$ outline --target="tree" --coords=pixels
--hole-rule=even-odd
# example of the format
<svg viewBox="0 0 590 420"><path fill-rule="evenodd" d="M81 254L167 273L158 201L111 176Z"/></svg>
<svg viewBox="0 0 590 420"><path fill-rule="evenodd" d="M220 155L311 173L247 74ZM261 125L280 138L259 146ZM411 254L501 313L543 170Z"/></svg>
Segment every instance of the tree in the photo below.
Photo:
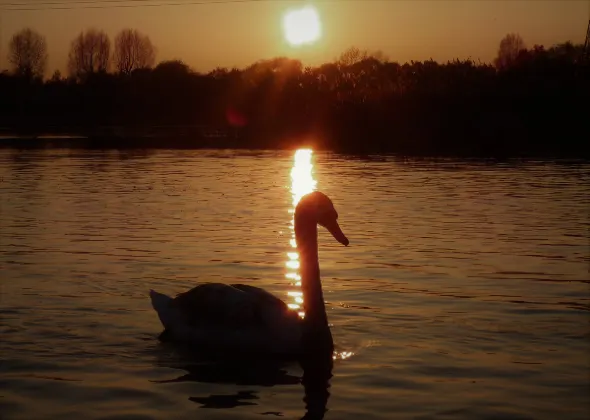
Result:
<svg viewBox="0 0 590 420"><path fill-rule="evenodd" d="M508 34L501 40L498 52L498 55L494 63L497 69L505 69L511 66L515 62L521 51L526 50L525 44L521 36L517 34Z"/></svg>
<svg viewBox="0 0 590 420"><path fill-rule="evenodd" d="M384 63L388 61L388 58L382 51L378 50L371 52L367 50L362 50L357 47L350 47L342 53L340 55L336 61L336 63L343 67L350 66L368 59L373 59L380 63Z"/></svg>
<svg viewBox="0 0 590 420"><path fill-rule="evenodd" d="M113 59L115 66L120 73L129 74L134 70L139 69L151 68L155 61L155 49L148 36L142 35L139 31L130 29L124 29L116 36L114 44L114 54Z"/></svg>
<svg viewBox="0 0 590 420"><path fill-rule="evenodd" d="M62 81L62 76L60 70L55 70L55 71L49 81L53 83L58 83Z"/></svg>
<svg viewBox="0 0 590 420"><path fill-rule="evenodd" d="M181 60L170 60L161 62L155 67L154 72L156 76L168 77L172 80L175 78L185 78L192 73L192 69Z"/></svg>
<svg viewBox="0 0 590 420"><path fill-rule="evenodd" d="M580 43L581 44L574 44L569 41L564 43L563 43L552 46L548 51L551 57L555 59L557 58L565 60L570 62L574 62L581 61L583 57L584 53L584 45Z"/></svg>
<svg viewBox="0 0 590 420"><path fill-rule="evenodd" d="M362 61L370 56L367 50L361 50L356 47L350 47L341 54L336 62L342 66L349 66L361 61Z"/></svg>
<svg viewBox="0 0 590 420"><path fill-rule="evenodd" d="M110 48L110 40L105 32L91 29L86 32L82 32L72 41L68 59L68 69L71 76L78 78L83 78L95 73L106 72L109 66Z"/></svg>
<svg viewBox="0 0 590 420"><path fill-rule="evenodd" d="M36 78L42 78L45 72L47 60L47 47L45 37L27 27L12 36L9 45L8 59L12 66L15 74L25 77L29 79Z"/></svg>

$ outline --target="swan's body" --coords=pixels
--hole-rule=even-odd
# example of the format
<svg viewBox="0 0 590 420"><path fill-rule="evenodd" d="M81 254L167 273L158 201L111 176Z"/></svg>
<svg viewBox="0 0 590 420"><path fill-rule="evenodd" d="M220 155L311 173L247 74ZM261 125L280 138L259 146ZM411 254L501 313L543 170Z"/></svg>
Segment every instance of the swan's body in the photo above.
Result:
<svg viewBox="0 0 590 420"><path fill-rule="evenodd" d="M290 310L282 300L261 288L242 284L203 283L173 298L154 291L150 291L151 302L164 328L161 337L171 341L188 343L204 351L217 352L238 352L242 354L297 356L317 346L332 350L332 339L327 322L319 274L319 266L317 254L317 223L325 226L342 243L348 246L348 241L340 229L336 220L338 216L329 198L317 191L302 198L295 211L295 230L301 265L302 288L304 300L305 318L301 319L295 311Z"/></svg>
<svg viewBox="0 0 590 420"><path fill-rule="evenodd" d="M217 283L203 283L173 298L154 291L150 291L152 305L156 311L165 330L163 336L166 340L187 342L208 351L224 351L233 349L247 353L253 353L294 355L301 352L301 321L296 312L289 310L286 304L278 298L262 289L256 287L238 284L228 285Z"/></svg>

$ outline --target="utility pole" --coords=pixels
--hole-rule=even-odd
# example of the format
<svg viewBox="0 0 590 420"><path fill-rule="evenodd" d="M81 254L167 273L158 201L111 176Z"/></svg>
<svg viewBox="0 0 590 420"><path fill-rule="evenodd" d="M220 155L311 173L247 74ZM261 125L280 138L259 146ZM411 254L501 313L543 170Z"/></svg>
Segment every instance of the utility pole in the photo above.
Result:
<svg viewBox="0 0 590 420"><path fill-rule="evenodd" d="M0 4L0 73L2 73L3 69L3 56L2 45L3 41L2 36L2 32L3 28L2 23L2 19L3 9Z"/></svg>
<svg viewBox="0 0 590 420"><path fill-rule="evenodd" d="M589 21L586 36L584 47L584 55L587 60L590 59L590 18Z"/></svg>

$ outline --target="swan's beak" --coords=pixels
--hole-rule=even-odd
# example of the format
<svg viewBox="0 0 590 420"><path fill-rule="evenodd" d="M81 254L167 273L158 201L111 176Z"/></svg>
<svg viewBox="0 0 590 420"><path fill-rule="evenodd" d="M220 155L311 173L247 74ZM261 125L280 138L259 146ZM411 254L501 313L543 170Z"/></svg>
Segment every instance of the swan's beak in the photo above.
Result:
<svg viewBox="0 0 590 420"><path fill-rule="evenodd" d="M324 226L333 236L337 241L346 246L347 246L349 245L349 241L342 231L336 219L334 219L324 224Z"/></svg>

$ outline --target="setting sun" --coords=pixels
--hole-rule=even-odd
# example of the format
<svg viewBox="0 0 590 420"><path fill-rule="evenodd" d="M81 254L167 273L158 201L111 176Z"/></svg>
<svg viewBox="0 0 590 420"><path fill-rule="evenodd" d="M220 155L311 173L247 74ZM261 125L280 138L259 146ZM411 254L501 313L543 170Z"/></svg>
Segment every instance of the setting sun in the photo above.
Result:
<svg viewBox="0 0 590 420"><path fill-rule="evenodd" d="M321 37L321 24L319 15L316 9L311 6L308 6L303 8L289 11L284 15L283 22L283 28L285 37L289 44L296 46L313 43Z"/></svg>

